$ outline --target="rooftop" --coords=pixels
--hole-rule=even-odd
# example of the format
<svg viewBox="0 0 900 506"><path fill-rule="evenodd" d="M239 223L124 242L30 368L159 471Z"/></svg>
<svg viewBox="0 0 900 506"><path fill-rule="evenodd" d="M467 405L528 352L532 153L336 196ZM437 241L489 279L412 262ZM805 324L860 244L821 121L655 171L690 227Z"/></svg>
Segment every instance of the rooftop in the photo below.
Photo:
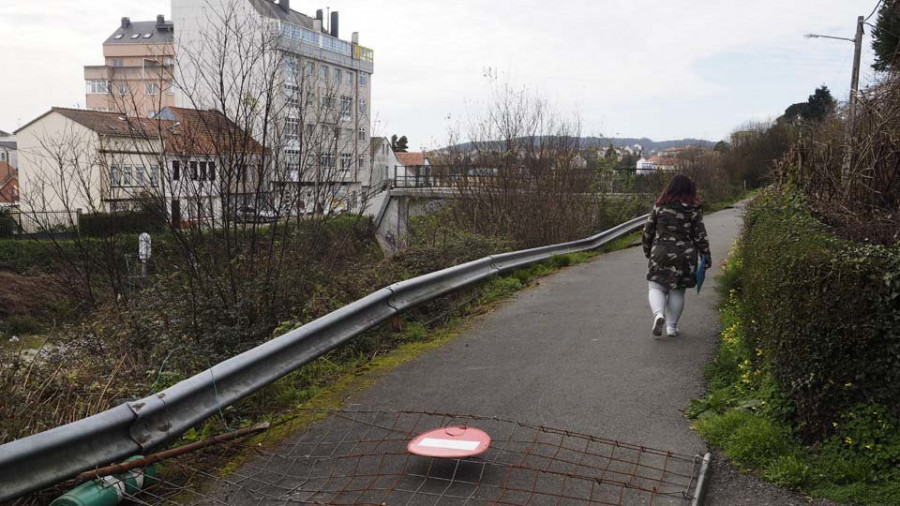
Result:
<svg viewBox="0 0 900 506"><path fill-rule="evenodd" d="M415 152L401 153L399 152L394 154L398 160L402 165L407 166L418 166L425 165L426 159L425 153L421 152Z"/></svg>
<svg viewBox="0 0 900 506"><path fill-rule="evenodd" d="M124 137L154 139L160 137L164 139L170 151L177 153L205 154L231 151L252 152L261 152L263 148L251 136L220 112L213 110L199 110L171 107L164 109L157 119L124 116L120 113L54 107L48 112L19 129L20 132L48 114L55 112L101 135L113 137Z"/></svg>
<svg viewBox="0 0 900 506"><path fill-rule="evenodd" d="M174 43L174 27L172 21L166 21L161 14L155 21L138 21L132 22L128 17L122 18L120 26L103 44L149 44Z"/></svg>

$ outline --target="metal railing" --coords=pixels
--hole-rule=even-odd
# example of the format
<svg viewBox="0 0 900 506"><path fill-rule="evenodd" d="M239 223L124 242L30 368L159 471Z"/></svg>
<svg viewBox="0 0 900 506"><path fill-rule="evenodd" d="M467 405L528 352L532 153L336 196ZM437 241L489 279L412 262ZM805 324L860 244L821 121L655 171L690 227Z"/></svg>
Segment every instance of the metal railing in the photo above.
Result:
<svg viewBox="0 0 900 506"><path fill-rule="evenodd" d="M19 497L32 491L61 482L81 472L173 442L189 429L228 406L266 386L329 351L409 308L500 274L563 254L592 250L639 229L647 219L644 215L588 238L576 241L491 256L391 285L303 326L232 358L158 393L136 401L126 403L93 416L0 446L0 501Z"/></svg>

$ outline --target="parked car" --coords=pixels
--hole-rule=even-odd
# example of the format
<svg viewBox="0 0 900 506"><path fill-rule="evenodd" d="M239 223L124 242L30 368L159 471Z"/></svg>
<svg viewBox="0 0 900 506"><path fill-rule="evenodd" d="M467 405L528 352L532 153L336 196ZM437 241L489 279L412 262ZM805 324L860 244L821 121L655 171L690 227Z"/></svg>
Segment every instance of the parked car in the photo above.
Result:
<svg viewBox="0 0 900 506"><path fill-rule="evenodd" d="M247 223L272 223L278 221L279 217L277 213L271 210L257 209L251 206L243 206L236 209L235 216L236 221Z"/></svg>

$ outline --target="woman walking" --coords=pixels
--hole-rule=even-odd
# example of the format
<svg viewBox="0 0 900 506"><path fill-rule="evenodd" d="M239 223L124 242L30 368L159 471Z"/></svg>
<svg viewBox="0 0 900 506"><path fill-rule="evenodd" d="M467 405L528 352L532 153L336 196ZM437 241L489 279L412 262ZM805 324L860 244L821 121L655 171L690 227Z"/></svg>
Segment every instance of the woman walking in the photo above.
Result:
<svg viewBox="0 0 900 506"><path fill-rule="evenodd" d="M657 201L644 227L642 240L645 256L650 260L647 278L649 285L649 301L653 316L652 334L661 337L664 324L668 337L678 336L678 323L684 308L686 289L696 286L696 274L699 255L707 267L712 264L707 233L703 223L700 203L696 196L695 184L687 177L679 174L673 177Z"/></svg>

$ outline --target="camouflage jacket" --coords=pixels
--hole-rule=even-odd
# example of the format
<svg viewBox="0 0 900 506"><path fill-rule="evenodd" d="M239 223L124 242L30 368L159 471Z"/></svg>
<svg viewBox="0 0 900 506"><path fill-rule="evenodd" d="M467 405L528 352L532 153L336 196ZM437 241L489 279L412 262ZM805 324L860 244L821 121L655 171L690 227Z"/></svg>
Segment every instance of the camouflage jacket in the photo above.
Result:
<svg viewBox="0 0 900 506"><path fill-rule="evenodd" d="M698 253L709 257L710 253L708 237L702 218L701 206L678 203L654 207L644 227L642 241L645 255L649 260L648 280L670 288L693 288L696 284L696 270L698 263Z"/></svg>

